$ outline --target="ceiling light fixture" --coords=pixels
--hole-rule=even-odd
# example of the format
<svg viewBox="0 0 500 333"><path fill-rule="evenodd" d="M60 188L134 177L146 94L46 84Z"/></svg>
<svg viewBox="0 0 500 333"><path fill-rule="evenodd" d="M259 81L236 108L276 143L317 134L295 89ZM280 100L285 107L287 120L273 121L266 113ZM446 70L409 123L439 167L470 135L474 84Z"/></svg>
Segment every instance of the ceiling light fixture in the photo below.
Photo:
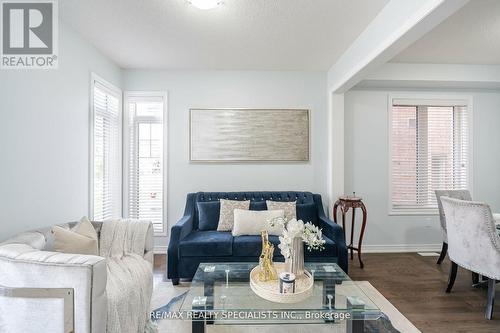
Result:
<svg viewBox="0 0 500 333"><path fill-rule="evenodd" d="M221 0L188 0L188 4L189 3L199 9L206 10L215 8L223 3L222 2Z"/></svg>

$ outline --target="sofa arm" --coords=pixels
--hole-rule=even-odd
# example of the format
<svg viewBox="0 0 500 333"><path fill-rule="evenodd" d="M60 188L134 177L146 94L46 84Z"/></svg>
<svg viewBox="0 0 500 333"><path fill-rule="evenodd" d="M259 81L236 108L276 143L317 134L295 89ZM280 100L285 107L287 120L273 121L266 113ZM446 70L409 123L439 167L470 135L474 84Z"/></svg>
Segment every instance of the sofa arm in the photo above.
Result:
<svg viewBox="0 0 500 333"><path fill-rule="evenodd" d="M151 221L138 220L132 219L128 223L132 222L142 225L140 226L136 226L131 228L132 234L132 244L137 244L134 246L141 246L137 249L139 253L142 253L143 258L147 261L154 265L154 228ZM144 233L140 232L142 228L146 228L145 238Z"/></svg>
<svg viewBox="0 0 500 333"><path fill-rule="evenodd" d="M178 279L179 277L178 271L179 249L179 242L189 234L193 229L193 217L191 213L190 215L186 215L180 220L171 228L171 232L170 237L168 248L168 258L167 277L171 279Z"/></svg>
<svg viewBox="0 0 500 333"><path fill-rule="evenodd" d="M130 241L131 246L133 247L132 252L142 255L142 257L153 265L154 263L154 228L152 222L148 220L130 219L123 219L122 223L123 222L128 223L128 229Z"/></svg>
<svg viewBox="0 0 500 333"><path fill-rule="evenodd" d="M343 228L329 219L325 216L319 216L319 222L320 226L324 235L334 241L337 247L338 255L338 265L348 274L348 262L347 247L345 241L345 237Z"/></svg>
<svg viewBox="0 0 500 333"><path fill-rule="evenodd" d="M75 329L74 326L74 290L71 288L11 288L0 285L0 302L2 297L6 298L27 299L62 299L63 303L63 333L73 333ZM48 325L44 325L43 329L50 331L60 331L60 321L52 320ZM3 320L4 324L0 325L7 330L21 330L26 333L26 328L22 329L21 327L12 327L12 324L5 324L5 320ZM13 307L6 307L7 309Z"/></svg>
<svg viewBox="0 0 500 333"><path fill-rule="evenodd" d="M25 244L7 244L0 247L0 285L10 288L42 288L46 289L63 288L72 289L74 293L74 324L75 332L105 332L106 325L107 303L105 290L107 278L105 259L98 256L69 254L37 250ZM64 306L60 298L42 298L0 297L0 321L2 328L9 332L38 332L43 331L62 332L64 328ZM26 319L26 313L31 315Z"/></svg>

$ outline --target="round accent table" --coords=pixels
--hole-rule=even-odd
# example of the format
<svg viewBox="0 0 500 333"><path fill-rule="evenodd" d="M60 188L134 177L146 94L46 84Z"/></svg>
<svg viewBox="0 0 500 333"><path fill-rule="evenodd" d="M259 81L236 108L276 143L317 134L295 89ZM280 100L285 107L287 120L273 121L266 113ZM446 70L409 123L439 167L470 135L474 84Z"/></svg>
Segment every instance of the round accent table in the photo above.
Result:
<svg viewBox="0 0 500 333"><path fill-rule="evenodd" d="M348 251L350 250L350 256L353 261L353 251L357 251L358 255L358 259L360 263L360 267L363 268L364 266L363 262L361 258L361 249L367 218L367 211L365 206L361 198L353 196L353 197L345 196L339 198L335 203L333 209L333 214L334 222L338 224L337 221L337 210L339 206L341 211L342 217L342 225L344 232L345 239L345 216L348 211L352 208L352 217L350 239L350 243L347 247ZM363 216L360 234L357 247L354 246L353 243L355 220L355 214L357 208L361 208Z"/></svg>

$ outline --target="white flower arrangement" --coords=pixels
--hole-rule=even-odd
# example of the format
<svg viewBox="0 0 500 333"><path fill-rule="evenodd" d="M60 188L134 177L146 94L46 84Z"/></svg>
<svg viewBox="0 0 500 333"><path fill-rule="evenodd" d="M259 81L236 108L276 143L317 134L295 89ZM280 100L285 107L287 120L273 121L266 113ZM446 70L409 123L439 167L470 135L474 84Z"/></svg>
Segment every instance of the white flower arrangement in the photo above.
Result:
<svg viewBox="0 0 500 333"><path fill-rule="evenodd" d="M275 218L269 221L271 227L278 225L283 227L283 232L281 236L279 236L280 243L278 246L281 251L281 253L286 259L290 259L291 255L291 247L293 239L299 236L307 246L308 251L316 250L320 251L324 249L325 240L323 238L321 229L310 222L305 223L301 220L292 219L287 222L284 218L278 217L280 218Z"/></svg>

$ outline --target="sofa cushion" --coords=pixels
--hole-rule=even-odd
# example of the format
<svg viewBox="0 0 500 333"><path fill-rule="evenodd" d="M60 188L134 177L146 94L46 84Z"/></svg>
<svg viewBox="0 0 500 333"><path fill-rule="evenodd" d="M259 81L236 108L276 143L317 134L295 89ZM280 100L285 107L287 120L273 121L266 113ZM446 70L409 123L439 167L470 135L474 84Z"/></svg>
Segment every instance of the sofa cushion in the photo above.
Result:
<svg viewBox="0 0 500 333"><path fill-rule="evenodd" d="M262 250L262 243L261 236L245 235L241 236L234 237L233 242L233 256L238 257L247 257L251 256L256 257L256 261L260 255ZM278 236L269 235L269 241L275 246L274 255L275 256L281 255L278 247L279 241Z"/></svg>
<svg viewBox="0 0 500 333"><path fill-rule="evenodd" d="M196 231L191 233L185 238L180 241L179 246L179 253L181 257L202 257L225 256L232 256L232 249L233 237L230 232L210 231Z"/></svg>
<svg viewBox="0 0 500 333"><path fill-rule="evenodd" d="M318 217L317 208L315 203L309 203L305 204L297 204L296 208L297 214L297 218L298 220L302 220L304 223L311 222L316 225L318 225Z"/></svg>
<svg viewBox="0 0 500 333"><path fill-rule="evenodd" d="M247 257L252 256L256 257L260 256L262 248L261 236L250 236L246 235L244 236L238 236L233 238L233 257ZM304 249L305 258L328 257L337 257L337 246L332 240L324 236L325 242L325 249L321 251L308 251L306 247ZM279 237L270 235L268 240L275 246L274 257L282 255L278 247L279 241Z"/></svg>
<svg viewBox="0 0 500 333"><path fill-rule="evenodd" d="M265 201L251 201L250 206L250 210L259 211L267 210L267 206Z"/></svg>
<svg viewBox="0 0 500 333"><path fill-rule="evenodd" d="M218 225L220 210L220 201L211 201L209 202L198 202L197 204L198 210L199 230L202 231L216 230Z"/></svg>
<svg viewBox="0 0 500 333"><path fill-rule="evenodd" d="M312 258L321 257L337 257L337 247L334 241L323 235L324 240L325 239L326 243L324 244L325 248L321 251L316 250L310 251L307 250L307 247L304 248L306 261L307 261L308 256L309 258L314 257Z"/></svg>

